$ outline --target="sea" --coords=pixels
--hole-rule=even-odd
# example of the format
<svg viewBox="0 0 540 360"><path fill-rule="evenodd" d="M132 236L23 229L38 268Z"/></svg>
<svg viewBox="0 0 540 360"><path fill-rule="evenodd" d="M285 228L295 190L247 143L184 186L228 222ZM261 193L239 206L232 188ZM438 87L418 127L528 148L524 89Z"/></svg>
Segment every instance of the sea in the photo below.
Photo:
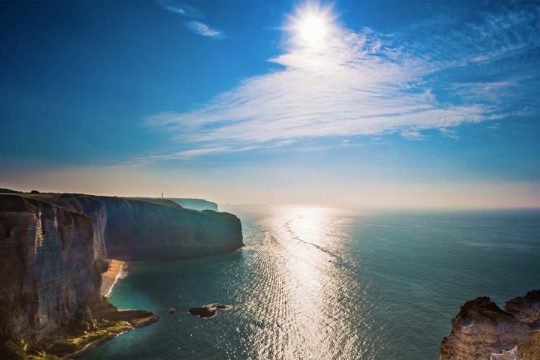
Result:
<svg viewBox="0 0 540 360"><path fill-rule="evenodd" d="M243 206L224 209L239 216L242 222L245 247L231 254L179 261L130 263L127 277L118 281L110 297L111 302L121 308L150 310L161 317L159 322L124 334L88 353L83 360L108 359L387 359L438 360L440 341L450 332L452 318L464 302L479 296L489 296L502 307L509 298L523 295L530 290L540 288L540 210L440 211L381 210L357 211L311 206ZM211 303L232 304L233 310L220 312L213 318L205 319L189 315L187 309ZM177 310L174 314L168 313L171 306Z"/></svg>

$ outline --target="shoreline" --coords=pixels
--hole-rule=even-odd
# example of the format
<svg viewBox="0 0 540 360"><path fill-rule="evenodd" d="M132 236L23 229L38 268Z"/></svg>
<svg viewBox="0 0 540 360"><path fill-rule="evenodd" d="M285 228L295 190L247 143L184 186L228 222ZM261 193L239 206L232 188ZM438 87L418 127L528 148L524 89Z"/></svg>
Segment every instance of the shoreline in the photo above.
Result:
<svg viewBox="0 0 540 360"><path fill-rule="evenodd" d="M112 259L110 261L108 270L102 274L101 295L107 297L109 297L114 287L119 279L124 278L127 274L127 270L128 262Z"/></svg>

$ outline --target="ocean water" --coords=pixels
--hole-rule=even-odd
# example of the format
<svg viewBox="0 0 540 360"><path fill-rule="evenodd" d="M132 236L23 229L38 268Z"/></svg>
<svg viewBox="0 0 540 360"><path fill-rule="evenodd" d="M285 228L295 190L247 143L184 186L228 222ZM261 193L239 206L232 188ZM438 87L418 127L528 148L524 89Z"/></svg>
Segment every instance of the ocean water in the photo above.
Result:
<svg viewBox="0 0 540 360"><path fill-rule="evenodd" d="M158 323L124 334L87 354L83 359L410 359L418 360L438 359L440 340L450 331L450 321L464 301L483 295L489 296L502 306L506 300L540 287L540 210L420 212L402 211L357 212L315 207L236 207L227 209L242 218L246 248L231 254L200 259L171 262L140 262L131 264L128 276L117 284L110 298L113 303L122 308L148 309L162 316ZM213 319L203 319L187 315L188 308L216 302L233 305L234 311L220 313ZM175 314L168 314L170 305L178 309Z"/></svg>

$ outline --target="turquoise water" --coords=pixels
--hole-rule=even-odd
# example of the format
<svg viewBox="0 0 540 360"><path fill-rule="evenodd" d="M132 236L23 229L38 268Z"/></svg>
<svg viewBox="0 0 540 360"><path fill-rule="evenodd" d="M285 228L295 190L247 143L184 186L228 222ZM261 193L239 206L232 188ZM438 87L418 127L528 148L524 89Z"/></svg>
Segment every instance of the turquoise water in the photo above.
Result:
<svg viewBox="0 0 540 360"><path fill-rule="evenodd" d="M292 207L273 208L259 207L227 208L242 219L246 248L229 255L175 262L148 262L131 264L128 277L118 283L111 297L112 302L122 308L148 309L162 316L158 323L123 335L89 353L84 359L418 359L437 359L440 340L449 332L451 319L464 301L482 295L490 296L501 305L508 299L540 286L540 211L426 212L374 212L357 213L333 209ZM235 309L208 320L192 317L186 313L187 308L215 302L233 305ZM177 308L176 315L167 313L170 306Z"/></svg>

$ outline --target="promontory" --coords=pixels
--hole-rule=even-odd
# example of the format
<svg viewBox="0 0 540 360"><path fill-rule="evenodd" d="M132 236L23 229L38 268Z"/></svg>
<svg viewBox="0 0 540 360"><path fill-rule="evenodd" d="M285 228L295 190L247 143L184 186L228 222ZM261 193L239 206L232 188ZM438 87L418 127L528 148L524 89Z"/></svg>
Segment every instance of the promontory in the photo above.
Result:
<svg viewBox="0 0 540 360"><path fill-rule="evenodd" d="M148 310L118 310L101 295L101 274L107 271L111 259L129 260L171 260L230 252L244 245L240 220L232 214L206 210L200 211L184 208L176 202L164 199L129 198L85 195L81 194L27 193L5 190L0 192L0 283L2 287L0 295L0 359L74 358L91 348L125 331L157 321L158 317Z"/></svg>

